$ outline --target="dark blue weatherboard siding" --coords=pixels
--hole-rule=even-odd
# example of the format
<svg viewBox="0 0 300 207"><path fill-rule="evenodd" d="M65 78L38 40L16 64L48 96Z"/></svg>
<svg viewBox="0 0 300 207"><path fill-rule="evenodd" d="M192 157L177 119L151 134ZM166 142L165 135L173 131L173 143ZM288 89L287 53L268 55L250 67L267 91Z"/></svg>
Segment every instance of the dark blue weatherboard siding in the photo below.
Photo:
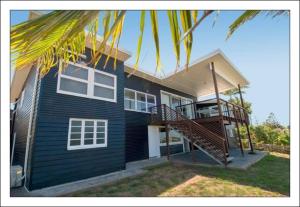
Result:
<svg viewBox="0 0 300 207"><path fill-rule="evenodd" d="M32 97L34 86L36 71L32 68L28 76L24 86L25 91L22 108L20 105L20 100L18 103L17 112L15 120L14 128L14 132L16 132L16 136L14 153L14 157L13 164L16 165L20 165L24 167L25 156L27 137L30 116L31 110L32 101Z"/></svg>
<svg viewBox="0 0 300 207"><path fill-rule="evenodd" d="M148 126L149 122L150 114L139 112L125 111L126 128L125 126L126 132L126 162L134 161L143 159L147 159L149 157L148 146ZM141 78L133 75L129 78L125 77L125 88L133 89L139 91L155 95L156 99L157 106L161 104L160 90L161 90L175 94L185 97L190 98L195 100L197 98L190 95L177 91L147 80ZM124 75L127 76L127 74Z"/></svg>
<svg viewBox="0 0 300 207"><path fill-rule="evenodd" d="M171 145L169 146L170 152L170 154L174 154L183 152L183 145L181 144L177 144L175 145ZM166 156L167 154L167 147L165 146L161 146L160 149L161 156Z"/></svg>
<svg viewBox="0 0 300 207"><path fill-rule="evenodd" d="M32 155L30 189L36 189L46 187L96 176L123 169L125 168L125 126L124 103L124 66L123 62L118 61L116 70L113 69L113 59L110 59L107 67L104 70L103 67L106 56L103 56L96 68L98 70L102 70L117 76L117 103L56 93L57 83L57 68L55 68L41 80L39 108L37 116L37 123L35 135L35 139ZM70 118L101 119L108 119L108 124L107 147L72 150L67 151L68 131ZM88 50L86 54L88 56L87 61L91 58Z"/></svg>

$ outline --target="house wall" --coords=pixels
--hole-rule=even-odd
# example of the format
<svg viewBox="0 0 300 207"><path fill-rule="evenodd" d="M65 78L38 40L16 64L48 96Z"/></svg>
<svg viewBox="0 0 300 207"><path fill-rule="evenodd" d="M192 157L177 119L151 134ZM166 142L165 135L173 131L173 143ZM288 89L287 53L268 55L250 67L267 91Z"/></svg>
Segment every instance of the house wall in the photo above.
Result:
<svg viewBox="0 0 300 207"><path fill-rule="evenodd" d="M113 59L110 59L106 68L103 67L106 56L103 56L95 70L102 70L117 76L117 103L94 99L56 93L57 85L57 68L53 68L41 81L39 103L37 114L37 122L35 134L35 140L33 144L32 153L30 182L28 188L35 189L51 186L105 174L125 168L125 130L124 101L124 71L123 73L124 66L123 62L118 61L116 70L113 69ZM67 150L69 122L69 118L102 119L108 119L107 147L72 150ZM90 60L90 52L88 49L86 53L87 57L86 62Z"/></svg>
<svg viewBox="0 0 300 207"><path fill-rule="evenodd" d="M149 155L148 150L148 127L150 117L149 113L136 112L130 111L125 110L125 114L126 126L125 125L126 133L126 162L134 161L138 160L147 159ZM133 89L139 91L151 94L156 96L156 104L159 105L161 104L161 100L160 91L161 90L196 100L196 97L177 91L147 80L141 78L133 75L129 78L125 77L125 88ZM171 152L178 152L178 148L172 148ZM124 75L127 76L127 73ZM182 144L181 147L182 150Z"/></svg>
<svg viewBox="0 0 300 207"><path fill-rule="evenodd" d="M25 90L24 95L22 107L20 101L19 101L17 105L17 109L14 126L14 131L16 134L14 153L13 160L13 165L20 165L24 168L25 157L26 149L27 137L30 117L32 105L32 96L34 87L36 71L33 68L29 73L29 74L26 81L25 82L23 90Z"/></svg>

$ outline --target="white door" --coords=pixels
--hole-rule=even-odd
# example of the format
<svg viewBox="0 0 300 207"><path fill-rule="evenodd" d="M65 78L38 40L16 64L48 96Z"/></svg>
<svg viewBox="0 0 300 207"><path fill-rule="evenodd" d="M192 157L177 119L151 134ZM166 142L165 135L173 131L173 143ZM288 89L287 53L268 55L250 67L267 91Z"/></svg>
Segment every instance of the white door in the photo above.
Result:
<svg viewBox="0 0 300 207"><path fill-rule="evenodd" d="M158 157L160 157L160 142L159 127L157 126L148 126L148 138L149 154L149 158Z"/></svg>

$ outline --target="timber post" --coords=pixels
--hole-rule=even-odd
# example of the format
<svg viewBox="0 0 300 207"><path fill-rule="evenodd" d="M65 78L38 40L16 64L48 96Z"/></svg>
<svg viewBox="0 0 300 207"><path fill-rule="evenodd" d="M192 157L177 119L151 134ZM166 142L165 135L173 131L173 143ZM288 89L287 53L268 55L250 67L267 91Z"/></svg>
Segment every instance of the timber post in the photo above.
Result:
<svg viewBox="0 0 300 207"><path fill-rule="evenodd" d="M221 105L220 101L218 88L216 76L214 65L214 62L211 62L210 65L210 69L212 70L212 74L214 85L216 97L217 100L218 110L220 118L221 126L224 137L226 141L226 148L227 152L229 152L228 147L229 146L227 134L225 130L223 116Z"/></svg>
<svg viewBox="0 0 300 207"><path fill-rule="evenodd" d="M254 152L254 151L251 138L250 133L250 131L248 121L245 121L247 133L248 138L251 150L251 154L255 153ZM245 117L245 120L247 115L247 120L248 118L248 114L245 110L245 108L244 103L241 91L240 84L238 84L238 88L240 97L241 104L244 109L244 119ZM246 117L245 114L247 114Z"/></svg>

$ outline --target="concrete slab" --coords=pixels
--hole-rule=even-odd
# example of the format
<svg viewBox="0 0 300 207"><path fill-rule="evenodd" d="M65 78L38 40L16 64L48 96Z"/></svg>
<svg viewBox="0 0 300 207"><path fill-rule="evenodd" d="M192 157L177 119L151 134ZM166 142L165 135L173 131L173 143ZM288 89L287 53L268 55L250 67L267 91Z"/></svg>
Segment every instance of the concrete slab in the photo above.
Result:
<svg viewBox="0 0 300 207"><path fill-rule="evenodd" d="M244 155L243 157L239 149L230 149L230 157L233 157L233 160L227 166L227 168L237 169L241 169L244 170L248 168L260 160L268 154L267 152L263 151L255 151L255 154L249 154L248 155L249 151L245 150ZM201 151L197 150L193 153L195 153L195 161L193 161L191 152L175 155L171 156L170 161L174 163L203 166L210 167L226 167L223 165L221 165Z"/></svg>
<svg viewBox="0 0 300 207"><path fill-rule="evenodd" d="M142 174L148 172L144 168L160 164L168 161L164 158L153 158L155 159L144 160L135 162L127 163L126 166L126 170L119 171L107 174L78 181L64 184L45 188L28 192L24 187L19 188L11 189L11 196L14 197L52 197L65 195L74 192L105 184L116 181L126 178Z"/></svg>
<svg viewBox="0 0 300 207"><path fill-rule="evenodd" d="M247 150L244 152L244 156L243 157L239 151L239 150L234 151L230 152L230 156L234 157L234 160L226 166L229 168L246 170L248 168L263 158L269 153L265 151L255 151L255 154L249 154L249 152L251 151Z"/></svg>

